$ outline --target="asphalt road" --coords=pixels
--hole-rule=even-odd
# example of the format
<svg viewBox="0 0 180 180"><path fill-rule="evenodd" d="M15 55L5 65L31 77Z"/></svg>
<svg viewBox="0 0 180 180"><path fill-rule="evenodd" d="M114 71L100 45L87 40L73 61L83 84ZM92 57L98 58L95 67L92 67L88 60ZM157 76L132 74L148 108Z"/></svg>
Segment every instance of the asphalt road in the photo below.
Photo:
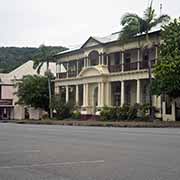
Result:
<svg viewBox="0 0 180 180"><path fill-rule="evenodd" d="M180 129L165 129L123 128L106 128L84 127L75 127L36 125L28 125L6 124L0 123L0 180L180 180Z"/></svg>

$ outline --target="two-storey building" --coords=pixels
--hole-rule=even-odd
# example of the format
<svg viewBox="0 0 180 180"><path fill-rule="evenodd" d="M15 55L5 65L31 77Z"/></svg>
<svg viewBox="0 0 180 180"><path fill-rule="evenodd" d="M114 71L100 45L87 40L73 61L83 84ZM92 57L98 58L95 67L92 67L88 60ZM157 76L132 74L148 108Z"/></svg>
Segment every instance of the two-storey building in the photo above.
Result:
<svg viewBox="0 0 180 180"><path fill-rule="evenodd" d="M83 45L60 53L56 55L57 63L57 73L55 83L55 93L61 95L65 102L74 102L81 110L81 114L86 115L98 115L102 106L121 106L124 104L132 105L136 103L140 104L149 103L149 97L148 62L151 62L152 68L158 58L158 51L160 43L160 30L156 30L149 33L150 41L147 45L145 35L139 35L125 42L119 40L120 33L114 33L108 36L100 38L98 37L90 37ZM156 116L162 118L162 106L161 97L153 96L153 106L155 106L157 110Z"/></svg>

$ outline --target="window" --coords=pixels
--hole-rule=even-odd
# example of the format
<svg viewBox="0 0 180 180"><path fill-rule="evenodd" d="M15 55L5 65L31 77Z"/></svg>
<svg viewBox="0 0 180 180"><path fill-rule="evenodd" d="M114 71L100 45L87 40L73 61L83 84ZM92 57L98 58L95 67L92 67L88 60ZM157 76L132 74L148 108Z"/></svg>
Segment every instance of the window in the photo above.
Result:
<svg viewBox="0 0 180 180"><path fill-rule="evenodd" d="M115 64L115 65L120 64L120 54L121 53L117 52L114 54Z"/></svg>
<svg viewBox="0 0 180 180"><path fill-rule="evenodd" d="M125 59L124 57L125 62L123 63L130 63L131 61L131 54L129 53L125 53Z"/></svg>

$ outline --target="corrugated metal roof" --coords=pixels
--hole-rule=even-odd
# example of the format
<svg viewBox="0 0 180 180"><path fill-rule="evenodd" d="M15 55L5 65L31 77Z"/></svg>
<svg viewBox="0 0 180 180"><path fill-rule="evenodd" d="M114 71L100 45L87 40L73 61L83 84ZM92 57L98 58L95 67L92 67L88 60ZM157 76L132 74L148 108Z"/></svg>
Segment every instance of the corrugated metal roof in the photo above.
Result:
<svg viewBox="0 0 180 180"><path fill-rule="evenodd" d="M98 41L103 44L114 42L118 40L119 40L120 34L120 32L116 32L114 33L113 33L107 36L101 37L92 36L92 38ZM82 44L83 45L78 45L70 47L69 48L68 50L64 51L61 52L56 55L59 55L63 54L74 51L81 49L81 47L84 45ZM161 27L159 26L152 28L151 32L150 30L149 33L151 33L156 32L161 30Z"/></svg>

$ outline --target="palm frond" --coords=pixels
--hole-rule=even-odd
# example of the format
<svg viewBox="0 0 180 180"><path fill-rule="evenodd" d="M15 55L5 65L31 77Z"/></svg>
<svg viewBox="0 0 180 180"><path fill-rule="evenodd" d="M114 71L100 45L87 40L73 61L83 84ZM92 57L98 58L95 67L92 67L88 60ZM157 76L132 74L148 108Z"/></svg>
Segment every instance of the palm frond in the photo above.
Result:
<svg viewBox="0 0 180 180"><path fill-rule="evenodd" d="M122 16L121 21L121 25L125 26L123 25L128 24L132 22L132 21L135 22L133 21L138 21L138 20L140 17L136 14L130 13L126 13L126 14Z"/></svg>
<svg viewBox="0 0 180 180"><path fill-rule="evenodd" d="M166 15L161 15L161 16L153 20L153 22L149 25L152 27L153 27L159 24L164 23L168 23L170 21L170 17L169 16L165 14Z"/></svg>
<svg viewBox="0 0 180 180"><path fill-rule="evenodd" d="M152 5L152 1L150 5L144 12L144 16L143 19L148 23L149 23L156 17L155 10L156 9L153 9Z"/></svg>
<svg viewBox="0 0 180 180"><path fill-rule="evenodd" d="M44 63L42 62L38 65L37 69L37 73L40 74L40 71Z"/></svg>
<svg viewBox="0 0 180 180"><path fill-rule="evenodd" d="M35 69L39 66L40 62L39 58L33 58L33 69Z"/></svg>

